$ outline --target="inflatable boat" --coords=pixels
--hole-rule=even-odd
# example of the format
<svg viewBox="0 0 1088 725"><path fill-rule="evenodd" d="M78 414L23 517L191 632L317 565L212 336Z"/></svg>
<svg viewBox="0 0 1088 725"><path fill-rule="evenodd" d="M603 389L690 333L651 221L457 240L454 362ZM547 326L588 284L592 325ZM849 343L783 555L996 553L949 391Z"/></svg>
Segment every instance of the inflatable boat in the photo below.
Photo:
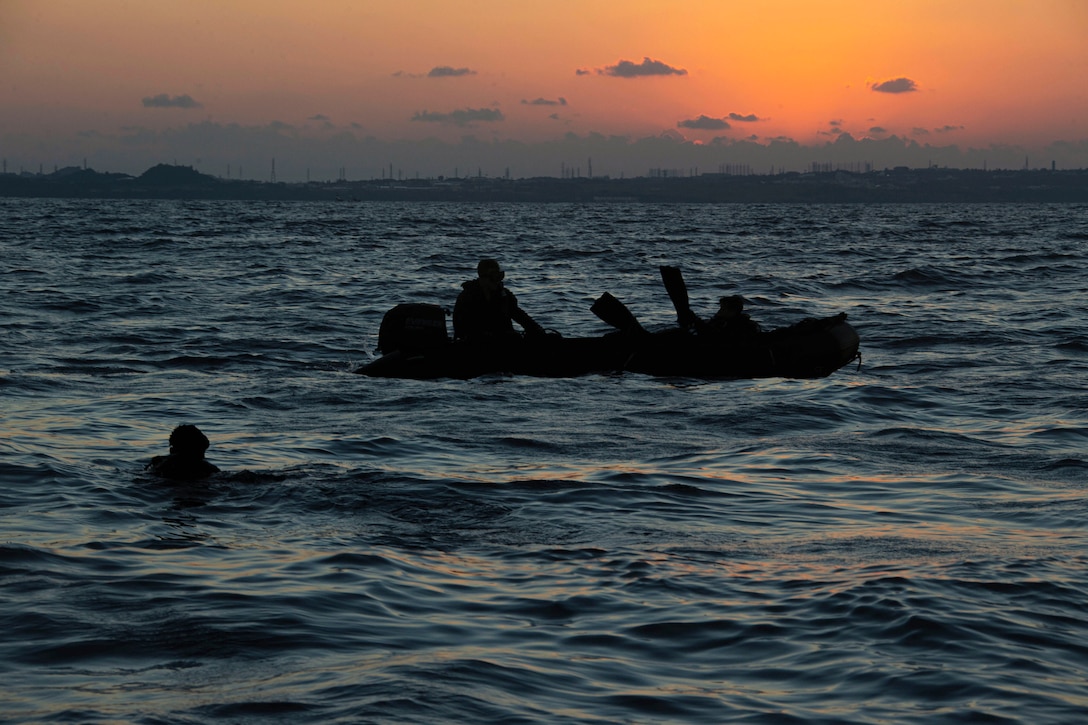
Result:
<svg viewBox="0 0 1088 725"><path fill-rule="evenodd" d="M689 324L696 319L688 305L686 288L677 267L661 267L663 281L676 308L681 326L653 332L645 330L624 304L607 292L594 303L592 311L617 329L603 336L566 338L555 333L529 336L517 334L481 341L453 340L448 335L444 308L433 304L411 303L398 305L385 314L379 332L380 357L354 371L365 376L409 379L470 378L492 374L524 375L542 377L571 377L589 374L629 372L658 376L710 379L783 377L788 378L821 378L859 358L860 338L843 313L826 318L808 318L787 327L738 338L714 333L706 327Z"/></svg>

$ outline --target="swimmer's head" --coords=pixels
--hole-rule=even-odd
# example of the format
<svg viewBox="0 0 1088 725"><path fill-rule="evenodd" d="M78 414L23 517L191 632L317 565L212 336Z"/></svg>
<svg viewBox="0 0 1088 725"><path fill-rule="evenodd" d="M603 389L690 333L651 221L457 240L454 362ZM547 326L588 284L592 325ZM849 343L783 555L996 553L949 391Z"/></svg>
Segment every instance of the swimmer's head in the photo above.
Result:
<svg viewBox="0 0 1088 725"><path fill-rule="evenodd" d="M209 445L209 439L194 425L187 424L178 426L172 431L169 440L171 454L202 458Z"/></svg>

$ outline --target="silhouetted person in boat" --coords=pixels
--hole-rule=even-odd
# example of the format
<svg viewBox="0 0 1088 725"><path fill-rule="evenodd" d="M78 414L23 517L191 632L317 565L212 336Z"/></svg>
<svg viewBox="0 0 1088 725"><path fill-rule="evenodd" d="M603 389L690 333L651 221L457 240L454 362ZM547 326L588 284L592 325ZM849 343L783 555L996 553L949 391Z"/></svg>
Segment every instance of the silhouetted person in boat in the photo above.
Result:
<svg viewBox="0 0 1088 725"><path fill-rule="evenodd" d="M757 337L761 332L760 326L743 311L744 301L740 294L719 298L719 309L709 321L697 327L712 334L721 336L731 341L746 341Z"/></svg>
<svg viewBox="0 0 1088 725"><path fill-rule="evenodd" d="M158 476L174 480L193 480L202 479L220 471L219 468L205 460L204 456L209 444L208 438L195 425L180 425L173 430L169 438L170 451L168 455L154 457L145 469Z"/></svg>
<svg viewBox="0 0 1088 725"><path fill-rule="evenodd" d="M518 306L515 295L504 287L503 282L505 274L498 262L493 259L483 259L477 266L477 278L463 283L462 290L456 301L453 313L454 334L456 339L477 341L482 340L495 340L516 335L512 323L517 322L529 336L543 336L546 331Z"/></svg>

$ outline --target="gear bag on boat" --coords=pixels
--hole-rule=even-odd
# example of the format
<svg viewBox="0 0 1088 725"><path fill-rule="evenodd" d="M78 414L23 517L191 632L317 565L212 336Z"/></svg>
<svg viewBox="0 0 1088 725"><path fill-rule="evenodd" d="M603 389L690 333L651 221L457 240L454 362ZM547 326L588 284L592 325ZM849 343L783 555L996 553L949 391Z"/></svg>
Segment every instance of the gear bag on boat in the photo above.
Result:
<svg viewBox="0 0 1088 725"><path fill-rule="evenodd" d="M416 352L429 348L449 343L444 309L440 305L423 303L403 303L397 305L388 311L383 318L379 330L378 350L386 354L398 350L406 352Z"/></svg>

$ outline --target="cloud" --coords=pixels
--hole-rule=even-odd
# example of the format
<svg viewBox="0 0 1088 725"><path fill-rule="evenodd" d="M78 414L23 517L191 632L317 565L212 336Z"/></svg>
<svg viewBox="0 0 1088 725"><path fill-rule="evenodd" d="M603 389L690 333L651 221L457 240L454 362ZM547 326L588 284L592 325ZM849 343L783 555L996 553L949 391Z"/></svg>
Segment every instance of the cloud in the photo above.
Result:
<svg viewBox="0 0 1088 725"><path fill-rule="evenodd" d="M937 133L944 133L965 130L965 127L961 125L946 125L941 127L934 129Z"/></svg>
<svg viewBox="0 0 1088 725"><path fill-rule="evenodd" d="M887 129L879 126L874 126L869 128L869 133L878 134L883 134L887 133Z"/></svg>
<svg viewBox="0 0 1088 725"><path fill-rule="evenodd" d="M843 121L840 119L833 119L828 121L828 129L817 131L818 135L829 136L835 136L843 133Z"/></svg>
<svg viewBox="0 0 1088 725"><path fill-rule="evenodd" d="M929 135L929 130L921 127L914 127L911 134L919 136L924 136Z"/></svg>
<svg viewBox="0 0 1088 725"><path fill-rule="evenodd" d="M590 75L592 71L582 68L584 69L576 69L575 74L579 76Z"/></svg>
<svg viewBox="0 0 1088 725"><path fill-rule="evenodd" d="M473 109L469 108L456 110L448 113L433 113L425 110L417 112L412 116L411 121L418 122L443 123L463 126L467 126L477 122L497 122L505 120L505 117L499 109Z"/></svg>
<svg viewBox="0 0 1088 725"><path fill-rule="evenodd" d="M678 122L677 127L682 128L696 130L723 130L731 128L730 124L722 118L715 118L701 115L694 119L689 119Z"/></svg>
<svg viewBox="0 0 1088 725"><path fill-rule="evenodd" d="M740 122L757 122L763 120L754 114L743 115L735 113L730 113L728 116L729 120Z"/></svg>
<svg viewBox="0 0 1088 725"><path fill-rule="evenodd" d="M150 97L146 97L142 99L142 105L146 108L172 108L193 109L202 108L202 105L187 94L172 97L167 94L160 94Z"/></svg>
<svg viewBox="0 0 1088 725"><path fill-rule="evenodd" d="M531 101L524 99L520 102L525 105L538 106L566 106L568 101L563 97L559 97L558 99L554 100L542 98L538 98Z"/></svg>
<svg viewBox="0 0 1088 725"><path fill-rule="evenodd" d="M832 119L828 121L828 128L825 130L817 131L818 134L824 136L839 137L843 135L849 135L843 127L845 122L841 119Z"/></svg>
<svg viewBox="0 0 1088 725"><path fill-rule="evenodd" d="M871 89L876 92L894 94L914 92L918 90L915 81L905 77L901 77L895 79L873 84Z"/></svg>
<svg viewBox="0 0 1088 725"><path fill-rule="evenodd" d="M331 118L324 114L319 113L309 117L308 120L322 122L330 122Z"/></svg>
<svg viewBox="0 0 1088 725"><path fill-rule="evenodd" d="M623 78L631 78L652 76L687 75L687 70L672 67L663 62L645 57L640 65L628 60L621 60L615 65L606 67L598 71L599 74Z"/></svg>
<svg viewBox="0 0 1088 725"><path fill-rule="evenodd" d="M396 78L409 78L413 79L428 78L450 78L477 75L476 71L466 67L457 68L447 65L434 67L425 74L417 73L411 73L404 71L396 71L391 75Z"/></svg>
<svg viewBox="0 0 1088 725"><path fill-rule="evenodd" d="M449 66L436 66L428 72L427 77L432 78L439 78L458 77L471 75L475 75L477 72L466 67L456 68Z"/></svg>

